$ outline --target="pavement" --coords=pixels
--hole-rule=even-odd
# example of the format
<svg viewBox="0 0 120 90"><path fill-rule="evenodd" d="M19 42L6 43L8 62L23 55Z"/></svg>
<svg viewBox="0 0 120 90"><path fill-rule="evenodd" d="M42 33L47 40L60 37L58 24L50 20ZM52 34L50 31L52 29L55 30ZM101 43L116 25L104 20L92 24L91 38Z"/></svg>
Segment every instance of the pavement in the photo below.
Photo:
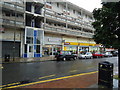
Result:
<svg viewBox="0 0 120 90"><path fill-rule="evenodd" d="M41 57L37 58L39 57L35 58L14 58L14 61L13 58L10 58L10 60L6 62L4 58L0 58L0 63L26 63L35 62L48 61L55 60L54 56L48 56L44 57Z"/></svg>
<svg viewBox="0 0 120 90"><path fill-rule="evenodd" d="M61 89L65 88L68 89L72 89L87 88L107 88L103 86L100 86L96 83L98 83L98 79L97 76L98 78L98 73L96 72L92 72L90 73L86 73L77 75L72 77L72 76L65 77L61 78L53 79L41 81L29 83L16 86L12 86L8 88L4 88L7 89L13 88L20 89L29 89L27 88L34 89L50 89L54 88L55 90L55 88L59 89L63 88ZM113 86L114 84L113 88L118 88L118 80L114 79L113 82L114 82Z"/></svg>
<svg viewBox="0 0 120 90"><path fill-rule="evenodd" d="M98 73L88 74L90 73L86 74L75 77L68 78L59 80L55 80L43 83L39 83L34 85L29 85L28 83L28 86L20 87L21 88L69 88L67 89L74 88L108 88L104 86L99 86L98 84L98 80L97 76L98 78ZM113 88L118 88L118 80L114 79L113 80Z"/></svg>
<svg viewBox="0 0 120 90"><path fill-rule="evenodd" d="M48 80L44 81L36 82L31 84L30 82L30 84L22 85L21 86L23 87L16 87L19 88L70 88L68 89L73 88L88 88L93 85L97 84L98 78L97 80L98 74L97 72L93 73L89 73L81 74L78 76L72 76L74 77L71 76L67 78L68 77L66 77L62 79L62 78L53 79L46 81Z"/></svg>

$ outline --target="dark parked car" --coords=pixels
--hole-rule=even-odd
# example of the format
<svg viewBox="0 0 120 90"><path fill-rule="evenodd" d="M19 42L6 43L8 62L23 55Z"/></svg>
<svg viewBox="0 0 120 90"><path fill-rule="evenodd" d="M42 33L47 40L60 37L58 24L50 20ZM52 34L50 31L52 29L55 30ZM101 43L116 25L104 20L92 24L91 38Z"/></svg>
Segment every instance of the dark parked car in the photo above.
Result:
<svg viewBox="0 0 120 90"><path fill-rule="evenodd" d="M118 51L111 51L111 52L113 56L117 56L118 55Z"/></svg>
<svg viewBox="0 0 120 90"><path fill-rule="evenodd" d="M61 51L60 54L59 54L54 57L58 60L64 60L62 61L68 60L72 60L70 59L74 60L77 59L77 56L68 51Z"/></svg>

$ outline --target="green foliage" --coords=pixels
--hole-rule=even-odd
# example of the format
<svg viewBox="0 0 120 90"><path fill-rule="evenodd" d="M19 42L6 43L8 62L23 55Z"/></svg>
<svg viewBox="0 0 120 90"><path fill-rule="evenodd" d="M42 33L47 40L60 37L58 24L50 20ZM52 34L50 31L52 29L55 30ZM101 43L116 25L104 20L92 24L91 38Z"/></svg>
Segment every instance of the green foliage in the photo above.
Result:
<svg viewBox="0 0 120 90"><path fill-rule="evenodd" d="M96 29L95 34L93 37L95 41L99 44L100 43L107 47L111 47L111 46L115 48L120 48L120 2L110 2L108 3L103 3L103 7L102 8L94 9L93 13L94 19L95 17L95 22L92 23L94 24L92 24L95 29Z"/></svg>

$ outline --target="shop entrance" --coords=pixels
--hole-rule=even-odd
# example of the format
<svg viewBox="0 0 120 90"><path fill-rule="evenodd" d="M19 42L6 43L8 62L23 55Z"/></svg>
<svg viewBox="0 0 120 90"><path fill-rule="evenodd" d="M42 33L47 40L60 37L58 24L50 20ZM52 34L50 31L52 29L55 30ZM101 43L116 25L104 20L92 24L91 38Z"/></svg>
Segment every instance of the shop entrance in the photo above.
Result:
<svg viewBox="0 0 120 90"><path fill-rule="evenodd" d="M34 53L33 55L33 45L29 44L28 44L28 49L27 47L28 51L27 49L28 53L28 57L33 57Z"/></svg>

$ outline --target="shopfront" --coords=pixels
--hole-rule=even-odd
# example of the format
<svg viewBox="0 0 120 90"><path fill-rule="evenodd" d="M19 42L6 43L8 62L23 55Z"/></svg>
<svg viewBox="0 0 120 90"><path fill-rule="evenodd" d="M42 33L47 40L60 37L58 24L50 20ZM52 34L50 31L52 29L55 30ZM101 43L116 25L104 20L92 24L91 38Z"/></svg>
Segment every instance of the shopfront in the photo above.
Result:
<svg viewBox="0 0 120 90"><path fill-rule="evenodd" d="M62 50L62 41L61 37L54 36L50 35L45 35L44 40L45 44L42 48L43 51L42 52L43 56L47 56L54 55Z"/></svg>
<svg viewBox="0 0 120 90"><path fill-rule="evenodd" d="M71 51L75 53L86 52L88 52L99 51L99 48L101 48L95 45L97 44L88 43L84 43L70 42L65 42L64 45L64 51Z"/></svg>
<svg viewBox="0 0 120 90"><path fill-rule="evenodd" d="M23 57L42 57L42 48L44 37L44 31L29 27L26 27L25 32L25 40L24 44L25 42L24 47L24 52Z"/></svg>

